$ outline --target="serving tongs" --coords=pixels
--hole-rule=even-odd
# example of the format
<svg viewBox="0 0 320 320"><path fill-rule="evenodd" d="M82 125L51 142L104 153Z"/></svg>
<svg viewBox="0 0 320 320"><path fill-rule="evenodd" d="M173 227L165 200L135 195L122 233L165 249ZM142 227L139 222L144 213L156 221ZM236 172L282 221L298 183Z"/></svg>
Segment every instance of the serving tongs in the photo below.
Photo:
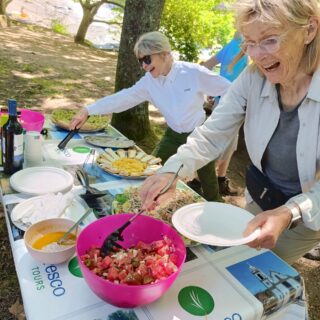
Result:
<svg viewBox="0 0 320 320"><path fill-rule="evenodd" d="M100 252L101 256L104 257L108 255L113 249L115 247L120 248L124 248L116 241L122 241L124 240L122 234L125 229L137 218L143 213L146 211L144 210L140 210L137 214L131 217L130 219L117 229L106 237L101 247ZM157 200L159 196L165 193L169 190L176 179L179 173L183 166L183 164L182 164L168 183L159 193L154 200L155 201Z"/></svg>
<svg viewBox="0 0 320 320"><path fill-rule="evenodd" d="M75 172L78 179L82 185L86 190L86 193L82 196L86 196L88 198L96 198L101 197L107 194L107 193L98 189L94 187L90 186L89 179L88 175L84 169L77 169Z"/></svg>
<svg viewBox="0 0 320 320"><path fill-rule="evenodd" d="M63 140L58 144L57 148L62 151L63 150L64 150L68 142L72 139L75 134L77 134L80 128L76 128L70 131L69 132Z"/></svg>

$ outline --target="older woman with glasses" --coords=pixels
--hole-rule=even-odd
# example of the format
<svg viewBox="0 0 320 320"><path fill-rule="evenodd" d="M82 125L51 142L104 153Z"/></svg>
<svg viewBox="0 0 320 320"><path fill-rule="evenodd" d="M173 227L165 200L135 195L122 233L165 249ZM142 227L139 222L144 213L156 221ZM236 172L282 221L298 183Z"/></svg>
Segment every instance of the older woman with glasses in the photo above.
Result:
<svg viewBox="0 0 320 320"><path fill-rule="evenodd" d="M186 142L188 135L205 121L205 114L203 107L205 95L217 96L224 95L230 85L229 81L220 76L215 75L206 68L193 63L174 61L168 39L161 32L151 32L142 35L135 44L134 52L141 66L147 73L133 86L101 99L79 111L70 124L71 129L81 127L91 114L104 114L125 111L145 101L149 101L161 111L167 123L168 127L162 139L154 151L154 155L161 158L164 162L177 151L178 147ZM220 200L214 162L212 162L198 170L198 174L204 197L208 200Z"/></svg>
<svg viewBox="0 0 320 320"><path fill-rule="evenodd" d="M179 175L185 177L219 156L243 123L247 149L253 165L248 168L246 177L247 191L247 209L256 215L248 225L244 235L248 235L256 229L261 228L260 236L248 245L255 248L272 248L281 257L291 263L306 253L320 241L320 70L319 66L320 60L319 4L317 0L238 0L236 4L236 19L237 27L244 37L242 49L245 54L249 55L253 63L235 80L210 118L190 135L186 144L179 148L177 154L170 158L157 175L147 179L142 187L141 194L144 208L151 207L156 196L180 165L184 165Z"/></svg>

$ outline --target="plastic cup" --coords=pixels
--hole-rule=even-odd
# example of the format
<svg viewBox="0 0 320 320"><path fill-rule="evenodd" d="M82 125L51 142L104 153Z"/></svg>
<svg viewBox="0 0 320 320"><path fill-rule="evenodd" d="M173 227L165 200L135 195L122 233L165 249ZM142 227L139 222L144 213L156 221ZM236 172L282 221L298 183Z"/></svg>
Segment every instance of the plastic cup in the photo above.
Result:
<svg viewBox="0 0 320 320"><path fill-rule="evenodd" d="M27 131L25 135L25 159L29 164L42 162L42 140L41 135L39 132L35 131Z"/></svg>

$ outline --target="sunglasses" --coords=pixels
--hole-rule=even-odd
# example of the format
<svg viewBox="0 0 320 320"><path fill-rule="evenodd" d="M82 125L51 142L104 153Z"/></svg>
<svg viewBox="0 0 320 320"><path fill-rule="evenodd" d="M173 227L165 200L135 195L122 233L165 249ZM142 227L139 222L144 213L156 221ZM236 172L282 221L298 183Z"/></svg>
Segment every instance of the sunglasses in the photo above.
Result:
<svg viewBox="0 0 320 320"><path fill-rule="evenodd" d="M147 65L150 65L152 61L151 59L151 55L147 55L141 58L138 58L139 63L142 68L143 64L143 63Z"/></svg>

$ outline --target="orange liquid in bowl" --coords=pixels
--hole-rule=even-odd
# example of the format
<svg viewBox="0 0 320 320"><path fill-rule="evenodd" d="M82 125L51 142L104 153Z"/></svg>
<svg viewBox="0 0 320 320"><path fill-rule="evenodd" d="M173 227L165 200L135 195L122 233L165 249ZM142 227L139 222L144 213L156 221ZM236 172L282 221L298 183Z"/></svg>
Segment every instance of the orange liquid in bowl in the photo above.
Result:
<svg viewBox="0 0 320 320"><path fill-rule="evenodd" d="M32 245L33 248L38 250L42 250L52 244L57 243L57 241L66 233L64 232L51 232L44 235L35 241ZM70 243L71 241L74 242L76 241L76 236L73 234L71 234L67 237L66 241L67 239L66 245L62 244L63 245L56 245L62 248L59 250L66 248L66 247L74 244Z"/></svg>

